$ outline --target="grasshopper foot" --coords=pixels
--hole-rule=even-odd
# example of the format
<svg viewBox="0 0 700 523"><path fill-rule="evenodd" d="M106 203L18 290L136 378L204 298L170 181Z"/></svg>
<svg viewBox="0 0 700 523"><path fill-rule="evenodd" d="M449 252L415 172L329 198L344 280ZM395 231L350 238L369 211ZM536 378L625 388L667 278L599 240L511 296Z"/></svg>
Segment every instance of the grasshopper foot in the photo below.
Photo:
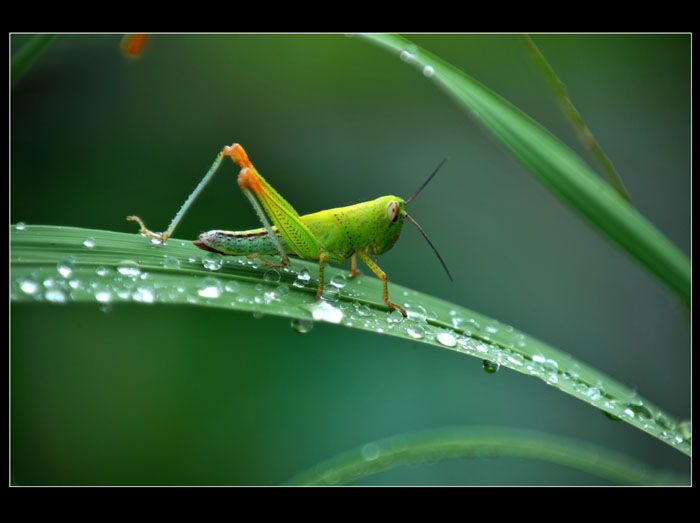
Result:
<svg viewBox="0 0 700 523"><path fill-rule="evenodd" d="M402 307L393 303L389 300L387 299L385 300L386 304L391 308L389 309L397 310L401 313L404 318L407 318L407 314L406 310Z"/></svg>
<svg viewBox="0 0 700 523"><path fill-rule="evenodd" d="M145 224L139 217L135 216L127 216L127 221L133 221L137 222L140 226L139 232L143 235L149 238L160 242L165 243L169 237L169 235L165 233L159 234L160 233L155 233L146 228Z"/></svg>

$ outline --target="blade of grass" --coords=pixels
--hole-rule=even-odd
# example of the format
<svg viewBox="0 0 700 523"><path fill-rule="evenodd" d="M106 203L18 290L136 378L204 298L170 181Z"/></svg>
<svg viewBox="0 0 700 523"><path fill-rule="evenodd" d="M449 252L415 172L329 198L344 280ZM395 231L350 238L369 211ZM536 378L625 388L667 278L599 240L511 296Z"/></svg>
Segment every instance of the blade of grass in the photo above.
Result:
<svg viewBox="0 0 700 523"><path fill-rule="evenodd" d="M612 185L622 197L631 202L630 196L612 163L589 129L582 117L569 98L567 87L558 77L547 60L535 44L529 35L521 35L521 40L535 63L539 68L550 85L562 111L571 122L584 146L589 150Z"/></svg>
<svg viewBox="0 0 700 523"><path fill-rule="evenodd" d="M523 458L548 462L576 469L621 485L690 485L689 478L667 473L651 471L647 466L620 454L598 446L576 440L533 431L511 429L496 427L458 427L445 429L403 434L368 443L359 448L341 454L295 476L286 484L302 486L317 486L344 485L398 467L454 459L489 458L502 457Z"/></svg>
<svg viewBox="0 0 700 523"><path fill-rule="evenodd" d="M608 184L595 174L579 156L523 112L463 72L398 35L363 35L363 37L395 54L405 62L416 67L452 97L501 142L526 167L557 196L677 294L684 304L690 305L690 262L687 256L669 240Z"/></svg>
<svg viewBox="0 0 700 523"><path fill-rule="evenodd" d="M300 332L308 331L316 320L398 337L456 351L534 377L601 410L613 419L621 419L689 455L692 436L689 423L680 423L627 387L555 348L484 315L398 285L391 284L392 297L407 309L409 316L406 320L396 311L390 312L382 300L382 283L373 277L349 278L347 271L328 266L326 278L340 280L341 291L330 289L322 301L315 302L317 263L298 260L279 272L239 257L225 257L199 250L188 241L171 239L164 245L155 245L139 235L68 227L17 225L11 228L11 301L16 302L46 302L59 304L90 302L106 307L121 302L180 304L222 308L290 318Z"/></svg>

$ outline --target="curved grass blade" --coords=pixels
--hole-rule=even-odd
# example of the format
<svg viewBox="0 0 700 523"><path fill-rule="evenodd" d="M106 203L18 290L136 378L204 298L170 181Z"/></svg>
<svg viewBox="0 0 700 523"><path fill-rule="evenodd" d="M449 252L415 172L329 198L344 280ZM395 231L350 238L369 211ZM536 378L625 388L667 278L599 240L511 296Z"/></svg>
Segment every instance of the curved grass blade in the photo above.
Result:
<svg viewBox="0 0 700 523"><path fill-rule="evenodd" d="M654 472L643 464L620 454L592 444L576 440L533 431L509 429L498 427L458 427L404 434L368 443L359 448L343 453L299 474L286 483L290 485L311 486L344 485L400 466L413 465L453 459L488 458L500 457L523 458L548 462L579 470L620 485L690 485L689 478L663 472Z"/></svg>
<svg viewBox="0 0 700 523"><path fill-rule="evenodd" d="M331 284L322 301L315 301L317 264L297 259L282 270L268 269L243 257L225 257L197 249L191 242L172 238L164 245L156 245L139 235L78 228L16 224L11 231L11 300L17 302L46 302L55 303L90 302L106 306L120 302L185 304L261 313L291 318L301 331L310 329L315 321L322 321L425 343L463 353L534 377L598 408L614 419L621 419L689 455L692 436L689 423L680 423L627 387L555 348L484 315L398 285L391 284L391 294L409 313L405 320L398 311L389 311L382 299L382 283L373 277L350 278L347 271L328 266L326 275Z"/></svg>
<svg viewBox="0 0 700 523"><path fill-rule="evenodd" d="M403 38L395 35L362 35L367 39L395 53L405 62L418 68L451 96L502 143L526 167L567 204L676 293L686 305L690 306L690 262L687 256L657 229L609 185L594 173L579 156L523 112L461 71Z"/></svg>

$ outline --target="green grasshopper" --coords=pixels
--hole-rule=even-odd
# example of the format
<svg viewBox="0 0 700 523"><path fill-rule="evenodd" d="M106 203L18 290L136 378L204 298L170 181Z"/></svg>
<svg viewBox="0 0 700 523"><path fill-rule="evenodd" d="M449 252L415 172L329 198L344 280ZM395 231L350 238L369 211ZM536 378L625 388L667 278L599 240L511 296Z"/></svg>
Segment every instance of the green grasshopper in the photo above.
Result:
<svg viewBox="0 0 700 523"><path fill-rule="evenodd" d="M438 257L451 281L453 279L445 263L418 223L406 213L405 208L422 190L438 171L446 159L442 161L431 175L408 201L395 196L383 196L371 201L301 216L256 170L242 146L235 144L222 149L207 173L185 202L165 232L158 234L147 229L141 219L130 215L127 220L139 222L141 234L164 244L171 236L190 205L211 179L226 155L241 167L237 184L250 201L263 224L263 228L244 231L214 230L202 233L194 244L201 249L225 255L245 255L249 258L260 258L265 266L279 268L290 264L288 254L319 262L319 282L316 299L320 299L324 289L324 267L327 262L340 263L351 257L351 277L362 274L357 268L355 254L383 281L383 298L388 307L399 311L406 318L405 309L389 300L387 276L377 264L377 256L390 250L397 241L406 217L416 225ZM281 262L277 264L268 262L261 255L281 255Z"/></svg>

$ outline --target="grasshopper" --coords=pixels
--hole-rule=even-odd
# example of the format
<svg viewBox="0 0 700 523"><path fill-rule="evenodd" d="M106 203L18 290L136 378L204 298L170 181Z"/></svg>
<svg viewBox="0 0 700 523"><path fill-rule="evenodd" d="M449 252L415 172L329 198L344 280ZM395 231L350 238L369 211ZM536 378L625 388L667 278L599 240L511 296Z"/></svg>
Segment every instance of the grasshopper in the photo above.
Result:
<svg viewBox="0 0 700 523"><path fill-rule="evenodd" d="M324 289L324 267L327 262L340 263L351 257L351 277L362 274L357 268L356 255L383 281L383 301L392 309L397 310L407 318L405 309L389 300L387 276L377 263L377 256L390 250L397 241L406 217L416 225L436 254L451 281L452 277L437 250L418 223L406 213L406 207L422 190L445 162L445 158L415 194L407 200L394 196L383 196L371 201L301 216L256 170L242 146L235 143L222 149L207 173L185 202L164 233L155 233L146 228L142 220L136 216L128 216L127 220L139 222L141 234L164 244L172 235L187 210L214 175L224 158L228 156L241 168L237 181L241 190L250 201L263 224L262 228L243 231L212 230L201 234L193 244L204 250L227 255L246 255L249 259L260 258L265 266L279 268L290 264L288 254L319 262L319 283L315 299L320 299ZM261 256L276 254L281 256L281 263L271 263Z"/></svg>

